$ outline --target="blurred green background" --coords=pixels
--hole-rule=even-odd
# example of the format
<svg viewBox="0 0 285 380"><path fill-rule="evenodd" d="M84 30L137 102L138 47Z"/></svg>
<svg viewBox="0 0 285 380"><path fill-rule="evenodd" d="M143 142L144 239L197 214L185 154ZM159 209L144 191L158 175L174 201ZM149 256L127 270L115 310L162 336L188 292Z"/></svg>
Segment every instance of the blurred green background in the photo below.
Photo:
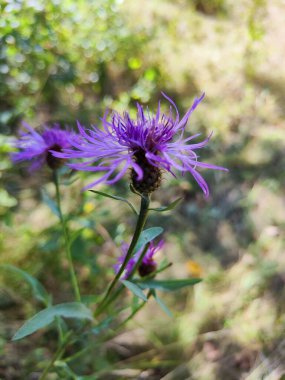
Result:
<svg viewBox="0 0 285 380"><path fill-rule="evenodd" d="M56 223L56 218L42 201L41 186L45 184L46 192L54 194L49 171L43 171L31 177L25 169L25 165L13 166L10 161L11 142L23 120L34 126L56 122L74 127L79 119L84 125L96 124L107 107L121 111L135 107L136 101L148 104L154 111L163 90L177 103L182 115L195 97L206 91L206 98L191 117L188 133L202 132L204 136L215 131L210 144L201 154L202 160L229 167L229 174L202 171L211 187L211 198L206 201L190 176L176 179L165 176L162 188L153 195L154 204L167 204L178 196L184 196L184 202L172 213L150 217L149 226L161 224L165 229L166 246L163 254L174 264L166 276L173 277L201 276L205 279L192 290L162 297L176 316L172 320L153 304L147 305L140 315L116 338L96 346L96 355L88 353L77 372L87 374L102 370L102 379L111 379L276 380L285 378L284 302L285 266L284 238L285 216L284 184L285 180L285 130L284 126L285 82L284 58L285 54L285 5L283 0L147 0L143 2L131 0L50 1L30 0L0 0L0 217L0 263L10 263L25 269L40 279L54 296L55 302L64 302L70 295L66 263L61 254L60 230ZM64 209L70 216L72 229L84 229L73 245L73 252L84 293L99 294L113 276L112 267L121 241L130 237L134 220L128 209L116 203L79 191L87 177L79 175L76 182L64 185ZM29 289L15 277L2 272L0 298L0 379L34 379L54 350L56 337L42 332L16 345L10 342L11 336L24 319L34 314L38 307L30 298ZM117 194L127 194L127 179L110 190Z"/></svg>

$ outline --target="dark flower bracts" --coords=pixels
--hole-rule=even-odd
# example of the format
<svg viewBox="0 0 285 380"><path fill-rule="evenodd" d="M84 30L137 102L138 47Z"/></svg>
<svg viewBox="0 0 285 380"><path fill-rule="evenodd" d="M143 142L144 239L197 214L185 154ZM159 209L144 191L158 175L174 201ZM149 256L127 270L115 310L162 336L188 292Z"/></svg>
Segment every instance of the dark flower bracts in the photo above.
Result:
<svg viewBox="0 0 285 380"><path fill-rule="evenodd" d="M144 277L149 275L156 271L157 267L157 263L155 260L154 255L163 248L164 244L164 240L160 240L156 245L152 242L150 242L149 246L141 262L138 267L138 272L141 277ZM131 257L126 266L121 279L126 279L130 276L133 271L143 252L143 248L133 256ZM118 258L117 262L114 266L115 273L118 273L124 261L128 251L129 247L128 243L123 243L121 247L122 255Z"/></svg>

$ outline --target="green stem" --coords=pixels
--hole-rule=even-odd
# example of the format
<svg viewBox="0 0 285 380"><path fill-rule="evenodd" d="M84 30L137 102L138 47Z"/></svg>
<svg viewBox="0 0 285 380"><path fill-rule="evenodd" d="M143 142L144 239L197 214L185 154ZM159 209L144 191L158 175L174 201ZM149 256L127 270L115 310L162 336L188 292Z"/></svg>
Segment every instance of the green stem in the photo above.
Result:
<svg viewBox="0 0 285 380"><path fill-rule="evenodd" d="M45 380L50 370L53 366L56 361L62 356L69 341L71 337L72 333L71 330L65 337L61 344L58 348L48 365L43 372L39 380Z"/></svg>
<svg viewBox="0 0 285 380"><path fill-rule="evenodd" d="M104 304L102 300L102 302L99 306L95 313L95 316L99 315L104 310L118 297L123 290L124 288L125 287L121 284L116 290L114 293L107 298L105 297L106 298Z"/></svg>
<svg viewBox="0 0 285 380"><path fill-rule="evenodd" d="M81 356L85 354L90 350L92 349L92 346L91 345L87 345L89 346L85 347L81 350L70 356L66 358L65 359L65 363L68 363L74 361L74 360L79 358Z"/></svg>
<svg viewBox="0 0 285 380"><path fill-rule="evenodd" d="M61 223L64 235L65 248L68 261L71 280L74 291L76 301L81 303L81 299L80 292L78 284L74 267L72 259L69 240L69 236L65 219L62 212L59 185L59 181L58 174L57 170L53 170L53 177L55 185L56 191L56 199L58 208L59 216Z"/></svg>
<svg viewBox="0 0 285 380"><path fill-rule="evenodd" d="M60 317L57 316L56 318L56 322L58 330L59 338L59 343L62 343L64 336L61 324L61 320Z"/></svg>
<svg viewBox="0 0 285 380"><path fill-rule="evenodd" d="M107 291L105 296L99 305L95 313L95 316L99 315L110 303L108 299L110 294L120 278L126 267L126 266L130 259L146 222L150 200L148 195L141 195L141 203L140 210L135 230L132 240L125 258L119 270L114 279L110 285ZM116 297L112 297L112 302L117 296L121 292L116 292Z"/></svg>
<svg viewBox="0 0 285 380"><path fill-rule="evenodd" d="M144 306L146 303L144 300L130 315L117 326L116 331L123 327L126 323L132 319ZM150 290L147 294L147 299L148 299L152 296L152 292Z"/></svg>
<svg viewBox="0 0 285 380"><path fill-rule="evenodd" d="M141 264L143 260L143 259L147 252L150 244L149 242L144 248L139 258L135 264L131 272L127 278L127 280L131 280L133 276L134 275Z"/></svg>

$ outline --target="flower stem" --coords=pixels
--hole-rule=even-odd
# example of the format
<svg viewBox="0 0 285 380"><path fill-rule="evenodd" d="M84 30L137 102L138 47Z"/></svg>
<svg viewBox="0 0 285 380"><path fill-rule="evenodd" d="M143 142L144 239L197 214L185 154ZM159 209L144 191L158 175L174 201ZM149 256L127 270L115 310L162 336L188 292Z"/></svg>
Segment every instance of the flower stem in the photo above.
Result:
<svg viewBox="0 0 285 380"><path fill-rule="evenodd" d="M69 331L58 348L48 365L43 372L39 380L45 380L50 370L53 366L54 364L63 354L67 345L68 344L71 337L72 333L73 332Z"/></svg>
<svg viewBox="0 0 285 380"><path fill-rule="evenodd" d="M69 240L69 236L65 219L62 212L59 185L59 181L58 174L57 170L53 170L53 178L56 190L56 198L58 209L59 216L61 223L64 235L65 249L69 265L69 268L72 285L74 290L75 298L77 302L81 302L81 299L80 292L73 263L71 253Z"/></svg>
<svg viewBox="0 0 285 380"><path fill-rule="evenodd" d="M143 259L147 252L150 244L149 242L144 248L139 258L135 264L132 270L127 278L127 280L131 280L133 276L134 275L141 264L143 260Z"/></svg>
<svg viewBox="0 0 285 380"><path fill-rule="evenodd" d="M63 332L61 324L61 320L60 317L56 316L58 317L55 318L58 330L58 334L59 342L60 344L63 340L64 335Z"/></svg>
<svg viewBox="0 0 285 380"><path fill-rule="evenodd" d="M120 278L125 269L126 266L132 255L139 238L146 222L150 200L149 195L143 194L141 197L141 201L140 210L135 230L132 240L125 258L119 270L114 279L110 285L107 291L105 296L99 305L95 313L95 316L99 315L110 303L108 299L110 294ZM112 297L112 301L116 298ZM118 295L120 292L115 293Z"/></svg>
<svg viewBox="0 0 285 380"><path fill-rule="evenodd" d="M126 323L127 323L143 308L146 303L144 300L135 310L133 310L131 314L117 326L116 331L123 327ZM147 294L147 299L148 299L152 296L152 292L150 290Z"/></svg>

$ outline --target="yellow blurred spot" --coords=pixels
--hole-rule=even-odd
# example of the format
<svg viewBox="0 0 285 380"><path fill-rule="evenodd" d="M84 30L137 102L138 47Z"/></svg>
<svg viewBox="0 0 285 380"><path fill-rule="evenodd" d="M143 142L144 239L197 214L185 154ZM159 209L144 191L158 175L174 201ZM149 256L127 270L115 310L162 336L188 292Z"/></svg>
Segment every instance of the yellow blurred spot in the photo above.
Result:
<svg viewBox="0 0 285 380"><path fill-rule="evenodd" d="M139 69L141 67L142 63L139 59L135 57L131 57L128 61L128 65L130 69L135 70Z"/></svg>
<svg viewBox="0 0 285 380"><path fill-rule="evenodd" d="M95 206L93 202L87 202L84 204L83 211L84 209L84 213L88 214L92 212L93 210L94 212Z"/></svg>
<svg viewBox="0 0 285 380"><path fill-rule="evenodd" d="M144 78L151 82L155 80L157 75L155 70L150 68L151 69L147 69L144 74Z"/></svg>
<svg viewBox="0 0 285 380"><path fill-rule="evenodd" d="M91 229L87 228L83 230L82 235L84 238L88 239L93 237L94 235L94 231Z"/></svg>
<svg viewBox="0 0 285 380"><path fill-rule="evenodd" d="M186 264L188 273L193 277L198 278L202 277L203 269L198 263L192 260L188 260Z"/></svg>

